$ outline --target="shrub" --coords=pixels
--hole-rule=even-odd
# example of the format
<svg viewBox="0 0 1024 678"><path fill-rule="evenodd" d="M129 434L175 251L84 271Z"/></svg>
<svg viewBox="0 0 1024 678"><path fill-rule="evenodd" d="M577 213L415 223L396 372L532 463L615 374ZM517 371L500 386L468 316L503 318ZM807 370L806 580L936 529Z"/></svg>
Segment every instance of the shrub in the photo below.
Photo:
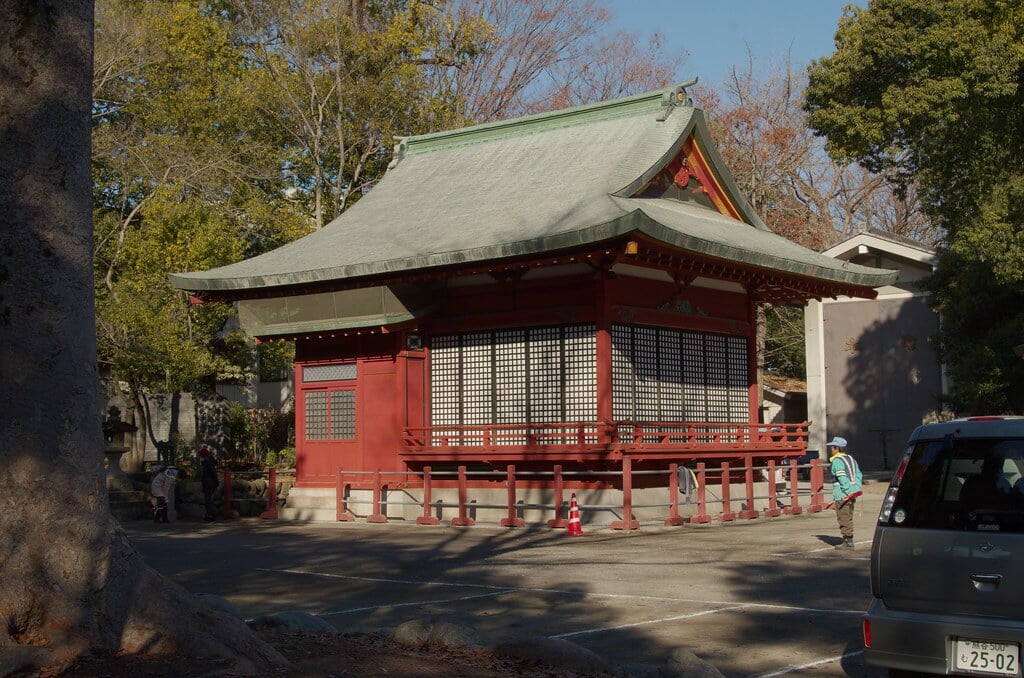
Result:
<svg viewBox="0 0 1024 678"><path fill-rule="evenodd" d="M287 468L294 468L296 461L295 447L284 447L278 453L278 458L282 467Z"/></svg>
<svg viewBox="0 0 1024 678"><path fill-rule="evenodd" d="M290 408L282 410L270 405L260 408L247 408L237 403L231 403L228 409L226 427L226 445L231 457L237 461L245 461L252 464L275 463L279 455L273 451L289 443L294 429L294 410ZM269 462L270 454L274 455L275 462Z"/></svg>

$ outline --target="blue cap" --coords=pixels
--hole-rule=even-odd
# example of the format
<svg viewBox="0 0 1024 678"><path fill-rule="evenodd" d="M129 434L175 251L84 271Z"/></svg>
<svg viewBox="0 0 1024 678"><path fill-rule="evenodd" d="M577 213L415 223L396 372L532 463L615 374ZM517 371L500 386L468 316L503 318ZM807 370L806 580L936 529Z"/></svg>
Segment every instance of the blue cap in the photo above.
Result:
<svg viewBox="0 0 1024 678"><path fill-rule="evenodd" d="M826 447L833 447L845 448L847 445L847 439L837 436L835 436L832 440L826 443Z"/></svg>

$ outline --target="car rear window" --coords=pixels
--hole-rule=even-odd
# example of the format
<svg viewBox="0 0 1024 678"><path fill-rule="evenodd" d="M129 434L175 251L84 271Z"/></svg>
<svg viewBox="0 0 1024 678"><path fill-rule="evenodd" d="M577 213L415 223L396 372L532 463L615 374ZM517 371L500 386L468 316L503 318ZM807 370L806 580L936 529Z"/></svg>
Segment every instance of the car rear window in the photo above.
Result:
<svg viewBox="0 0 1024 678"><path fill-rule="evenodd" d="M894 526L971 531L1024 532L1024 438L961 438L949 436L945 439L920 441L910 449L906 467L897 489L887 523Z"/></svg>

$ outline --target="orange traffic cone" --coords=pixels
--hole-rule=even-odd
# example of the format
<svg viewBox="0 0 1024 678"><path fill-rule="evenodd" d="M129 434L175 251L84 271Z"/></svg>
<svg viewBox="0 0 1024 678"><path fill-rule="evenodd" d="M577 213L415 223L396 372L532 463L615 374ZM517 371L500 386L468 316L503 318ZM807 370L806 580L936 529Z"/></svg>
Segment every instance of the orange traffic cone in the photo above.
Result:
<svg viewBox="0 0 1024 678"><path fill-rule="evenodd" d="M585 534L582 530L578 505L575 493L572 493L571 500L567 533L568 536L582 536Z"/></svg>

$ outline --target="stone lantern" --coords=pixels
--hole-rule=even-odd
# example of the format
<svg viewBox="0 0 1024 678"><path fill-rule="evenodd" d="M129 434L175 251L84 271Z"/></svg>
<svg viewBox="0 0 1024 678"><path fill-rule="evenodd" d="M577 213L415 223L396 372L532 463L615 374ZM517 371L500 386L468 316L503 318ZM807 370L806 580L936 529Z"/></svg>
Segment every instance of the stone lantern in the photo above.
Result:
<svg viewBox="0 0 1024 678"><path fill-rule="evenodd" d="M118 492L133 492L134 488L130 479L126 476L121 467L120 462L122 455L131 448L125 444L125 434L137 431L137 426L121 420L120 409L111 405L101 427L106 441L104 452L106 459L106 485L109 493Z"/></svg>

